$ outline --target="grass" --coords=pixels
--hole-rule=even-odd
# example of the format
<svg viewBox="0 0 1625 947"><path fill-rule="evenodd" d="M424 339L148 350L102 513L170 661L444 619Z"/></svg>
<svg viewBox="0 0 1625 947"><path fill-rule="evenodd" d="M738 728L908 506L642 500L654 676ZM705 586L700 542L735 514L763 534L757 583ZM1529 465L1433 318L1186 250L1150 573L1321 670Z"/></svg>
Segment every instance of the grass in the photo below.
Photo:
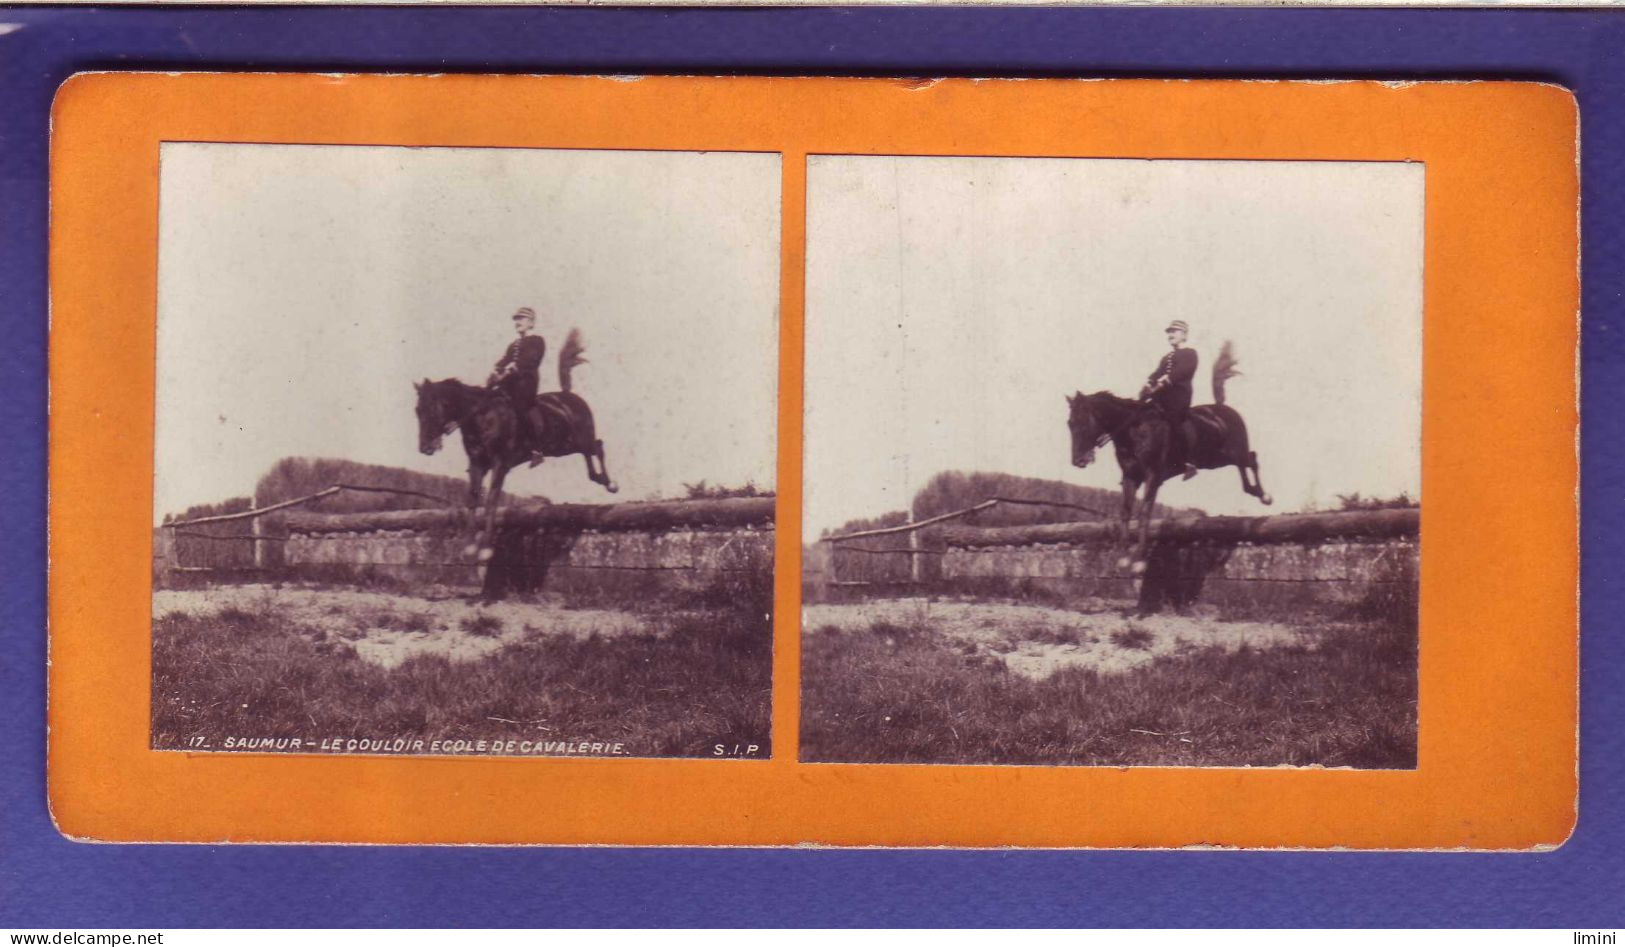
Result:
<svg viewBox="0 0 1625 947"><path fill-rule="evenodd" d="M601 741L625 743L625 753L638 756L709 756L715 744L754 743L768 750L771 654L770 623L739 608L688 612L642 633L612 637L525 636L480 660L457 662L438 655L416 655L391 670L366 662L345 639L281 619L273 607L254 612L231 608L205 617L174 614L153 622L152 746L162 749L181 749L189 736L204 735L216 743L228 736L258 737ZM482 616L464 623L468 634L499 634L498 620Z"/></svg>
<svg viewBox="0 0 1625 947"><path fill-rule="evenodd" d="M1113 633L1110 637L1113 644L1120 648L1135 650L1147 650L1154 640L1154 636L1143 627L1131 626L1129 629Z"/></svg>
<svg viewBox="0 0 1625 947"><path fill-rule="evenodd" d="M476 636L489 637L500 635L503 629L503 625L500 619L490 614L481 613L462 619L461 628L465 633Z"/></svg>
<svg viewBox="0 0 1625 947"><path fill-rule="evenodd" d="M1413 768L1416 762L1416 638L1414 629L1401 623L1345 624L1327 626L1314 644L1265 650L1198 648L1117 675L1072 668L1035 681L1009 672L1000 658L930 634L928 629L812 634L804 638L802 760L814 761L938 763L1223 766L1317 765L1368 768ZM1144 648L1145 641L1124 640L1118 646Z"/></svg>
<svg viewBox="0 0 1625 947"><path fill-rule="evenodd" d="M1068 645L1079 646L1093 642L1095 637L1078 629L1059 626L1036 625L1028 628L1021 636L1022 640L1051 645Z"/></svg>

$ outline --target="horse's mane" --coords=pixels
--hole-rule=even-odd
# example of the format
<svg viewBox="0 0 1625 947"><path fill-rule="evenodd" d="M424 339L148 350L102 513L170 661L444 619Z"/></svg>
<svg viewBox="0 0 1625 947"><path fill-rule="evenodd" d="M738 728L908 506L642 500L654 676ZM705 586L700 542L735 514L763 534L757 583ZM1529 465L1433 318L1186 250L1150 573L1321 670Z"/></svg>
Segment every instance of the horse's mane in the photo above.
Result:
<svg viewBox="0 0 1625 947"><path fill-rule="evenodd" d="M456 378L447 378L436 381L427 381L424 387L432 389L439 394L453 392L459 395L475 395L489 391L486 388L468 383Z"/></svg>
<svg viewBox="0 0 1625 947"><path fill-rule="evenodd" d="M1086 396L1093 403L1105 402L1117 408L1127 410L1136 410L1148 407L1147 403L1119 396L1107 390L1102 390Z"/></svg>
<svg viewBox="0 0 1625 947"><path fill-rule="evenodd" d="M1148 411L1156 411L1155 407L1148 403L1118 396L1107 390L1102 390L1086 395L1080 391L1070 398L1074 418L1080 409L1085 410L1097 418L1097 422L1115 427L1119 419L1126 415L1141 415Z"/></svg>
<svg viewBox="0 0 1625 947"><path fill-rule="evenodd" d="M470 384L455 378L446 378L436 381L426 380L418 386L421 399L425 393L439 403L445 405L455 412L464 412L498 394L487 388Z"/></svg>

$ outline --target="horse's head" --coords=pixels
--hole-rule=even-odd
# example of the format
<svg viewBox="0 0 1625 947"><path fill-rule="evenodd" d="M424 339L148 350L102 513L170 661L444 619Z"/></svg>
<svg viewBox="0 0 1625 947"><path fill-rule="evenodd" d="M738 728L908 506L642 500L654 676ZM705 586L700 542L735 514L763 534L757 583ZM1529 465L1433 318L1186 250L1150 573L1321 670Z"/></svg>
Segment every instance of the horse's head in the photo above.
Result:
<svg viewBox="0 0 1625 947"><path fill-rule="evenodd" d="M417 395L416 411L419 430L419 450L426 455L432 455L442 447L444 437L457 428L458 420L453 416L446 394L444 382L431 382L426 379L415 384Z"/></svg>
<svg viewBox="0 0 1625 947"><path fill-rule="evenodd" d="M1096 450L1111 436L1108 431L1103 430L1092 401L1094 396L1086 396L1081 391L1066 397L1069 408L1068 424L1071 435L1071 460L1074 467L1086 467L1093 461Z"/></svg>

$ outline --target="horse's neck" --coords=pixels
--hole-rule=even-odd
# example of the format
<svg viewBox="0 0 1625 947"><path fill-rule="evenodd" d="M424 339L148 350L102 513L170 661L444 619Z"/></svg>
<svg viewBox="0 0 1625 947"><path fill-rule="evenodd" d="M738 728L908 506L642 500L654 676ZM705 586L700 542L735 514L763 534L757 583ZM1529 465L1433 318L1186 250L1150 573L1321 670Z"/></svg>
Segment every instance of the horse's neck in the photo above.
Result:
<svg viewBox="0 0 1625 947"><path fill-rule="evenodd" d="M450 416L461 422L465 421L469 415L480 403L483 390L459 381L447 388L448 394L446 402Z"/></svg>
<svg viewBox="0 0 1625 947"><path fill-rule="evenodd" d="M1125 435L1134 414L1138 413L1138 405L1113 396L1104 400L1100 413L1104 422L1103 427L1110 432L1114 438Z"/></svg>

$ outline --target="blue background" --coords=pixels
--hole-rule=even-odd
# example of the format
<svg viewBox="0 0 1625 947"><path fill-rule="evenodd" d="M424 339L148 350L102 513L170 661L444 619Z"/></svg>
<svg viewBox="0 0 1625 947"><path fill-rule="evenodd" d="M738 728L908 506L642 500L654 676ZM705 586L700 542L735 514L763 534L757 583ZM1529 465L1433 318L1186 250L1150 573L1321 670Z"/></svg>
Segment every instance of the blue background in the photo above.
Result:
<svg viewBox="0 0 1625 947"><path fill-rule="evenodd" d="M700 925L1481 926L1618 927L1625 918L1624 757L1625 642L1619 635L1621 540L1620 420L1610 394L1619 392L1625 205L1625 11L1079 10L170 9L0 8L0 20L23 28L0 38L0 378L0 525L4 611L0 630L0 927ZM47 117L55 87L77 70L129 68L670 73L1459 78L1521 78L1559 82L1578 93L1583 128L1584 469L1581 818L1575 837L1555 854L901 852L117 846L74 844L57 836L46 812L44 785Z"/></svg>

